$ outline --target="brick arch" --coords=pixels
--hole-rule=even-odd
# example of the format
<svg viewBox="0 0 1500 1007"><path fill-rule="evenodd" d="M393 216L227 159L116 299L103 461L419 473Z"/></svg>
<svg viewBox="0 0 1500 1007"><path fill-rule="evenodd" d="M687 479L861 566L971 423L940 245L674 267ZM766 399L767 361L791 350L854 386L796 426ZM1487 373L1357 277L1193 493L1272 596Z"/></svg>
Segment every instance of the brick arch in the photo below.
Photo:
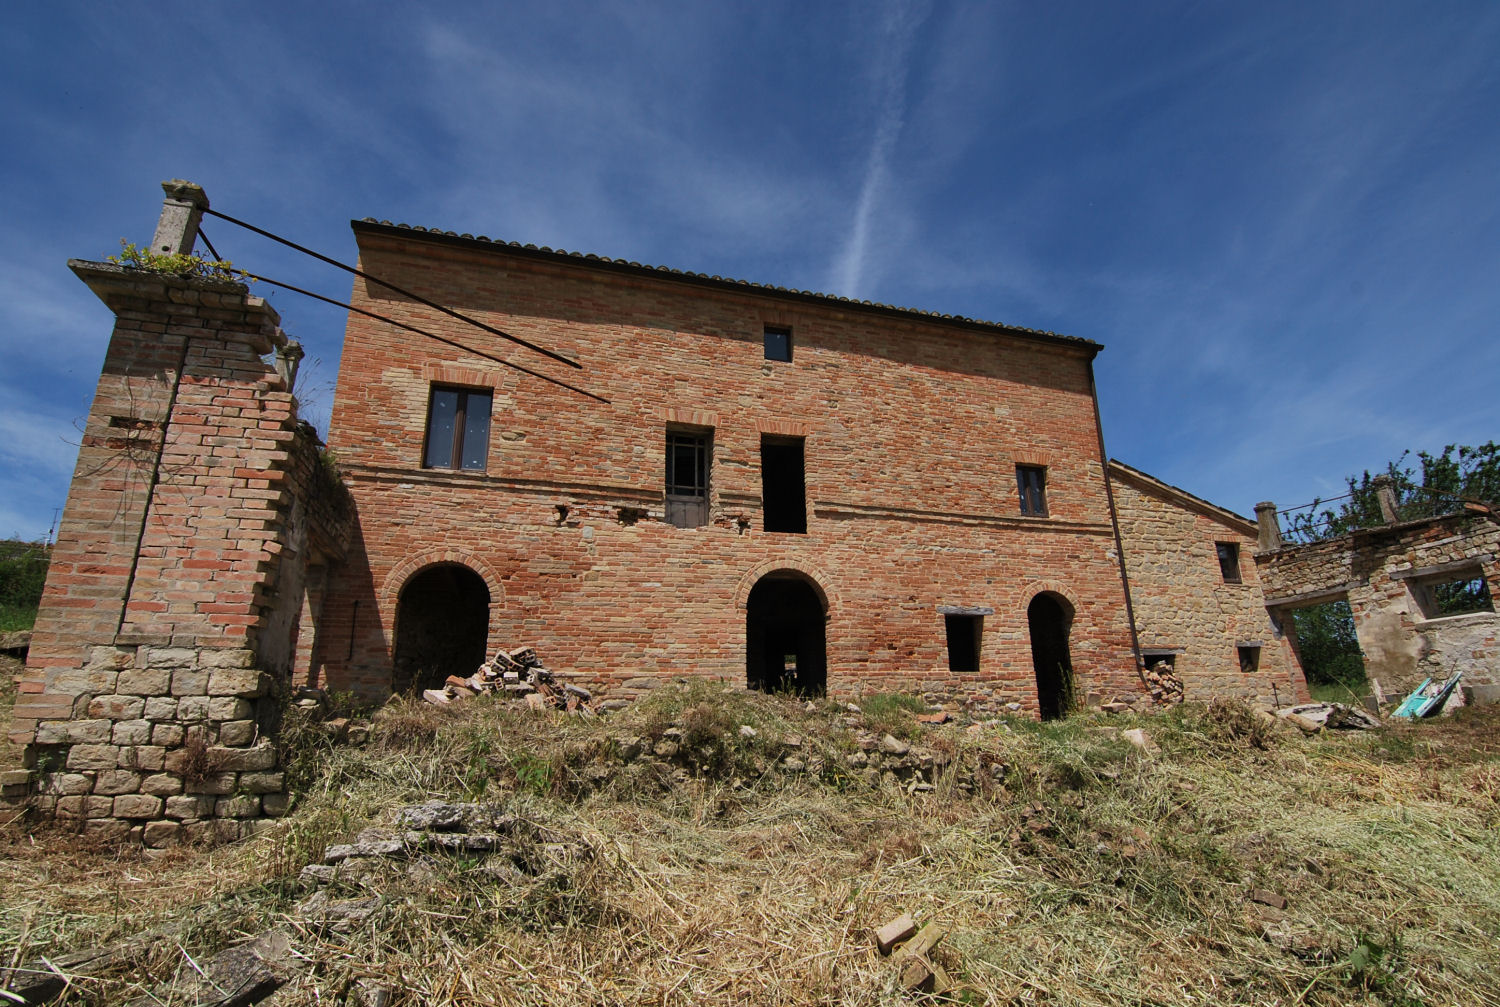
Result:
<svg viewBox="0 0 1500 1007"><path fill-rule="evenodd" d="M800 574L814 590L822 604L825 617L830 617L840 602L837 593L830 588L831 581L825 572L813 565L800 560L781 558L761 562L742 575L735 589L735 605L738 611L746 611L749 596L755 585L767 574L784 570Z"/></svg>
<svg viewBox="0 0 1500 1007"><path fill-rule="evenodd" d="M470 569L482 578L490 594L490 605L492 610L504 600L503 583L495 570L483 559L465 550L435 549L411 555L392 568L383 581L380 594L382 610L394 614L402 588L413 576L430 567L447 563L462 565Z"/></svg>
<svg viewBox="0 0 1500 1007"><path fill-rule="evenodd" d="M1016 615L1022 621L1026 620L1030 606L1037 596L1043 594L1055 595L1066 607L1070 618L1076 618L1078 610L1077 603L1073 600L1077 595L1073 588L1056 580L1039 580L1026 583L1020 594L1020 603Z"/></svg>

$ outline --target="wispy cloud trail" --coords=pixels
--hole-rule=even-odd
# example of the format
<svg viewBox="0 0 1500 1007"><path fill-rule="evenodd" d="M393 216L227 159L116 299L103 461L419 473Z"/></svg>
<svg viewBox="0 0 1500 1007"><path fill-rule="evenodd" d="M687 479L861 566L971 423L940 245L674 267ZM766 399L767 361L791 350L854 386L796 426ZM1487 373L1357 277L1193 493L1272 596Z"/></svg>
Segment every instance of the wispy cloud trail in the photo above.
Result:
<svg viewBox="0 0 1500 1007"><path fill-rule="evenodd" d="M889 178L891 160L903 128L906 114L908 65L914 35L927 13L894 0L886 8L879 27L880 38L874 48L877 70L874 76L875 123L849 236L834 268L834 290L850 297L859 297L864 279L874 217Z"/></svg>

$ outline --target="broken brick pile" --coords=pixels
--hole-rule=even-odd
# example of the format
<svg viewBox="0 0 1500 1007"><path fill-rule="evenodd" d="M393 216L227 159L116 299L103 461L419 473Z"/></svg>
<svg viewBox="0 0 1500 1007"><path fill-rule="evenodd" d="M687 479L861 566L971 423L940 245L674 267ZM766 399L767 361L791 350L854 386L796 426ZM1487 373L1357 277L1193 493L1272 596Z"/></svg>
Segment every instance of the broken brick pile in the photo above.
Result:
<svg viewBox="0 0 1500 1007"><path fill-rule="evenodd" d="M421 695L426 702L442 706L478 695L496 694L509 696L524 701L529 708L540 710L553 709L588 718L596 717L601 710L593 703L592 693L587 689L572 683L560 684L552 673L544 667L533 648L523 647L508 651L499 650L469 677L449 676L441 689L425 689Z"/></svg>

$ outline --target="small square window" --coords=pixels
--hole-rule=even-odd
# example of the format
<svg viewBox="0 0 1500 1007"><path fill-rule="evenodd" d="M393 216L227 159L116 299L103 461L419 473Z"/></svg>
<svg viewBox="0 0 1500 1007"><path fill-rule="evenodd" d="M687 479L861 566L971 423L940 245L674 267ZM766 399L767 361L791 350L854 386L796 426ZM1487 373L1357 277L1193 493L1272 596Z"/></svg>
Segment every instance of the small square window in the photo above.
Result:
<svg viewBox="0 0 1500 1007"><path fill-rule="evenodd" d="M954 614L944 614L949 670L955 672L979 672L979 657L981 650L983 617L978 615Z"/></svg>
<svg viewBox="0 0 1500 1007"><path fill-rule="evenodd" d="M1240 668L1243 673L1253 673L1258 671L1261 652L1261 644L1242 644L1237 646L1237 650Z"/></svg>
<svg viewBox="0 0 1500 1007"><path fill-rule="evenodd" d="M1020 513L1024 515L1045 517L1048 513L1046 498L1046 468L1041 466L1017 465L1016 469L1020 502Z"/></svg>
<svg viewBox="0 0 1500 1007"><path fill-rule="evenodd" d="M1225 583L1241 583L1240 552L1238 543L1228 542L1217 542L1216 547L1217 556L1221 571L1222 578Z"/></svg>
<svg viewBox="0 0 1500 1007"><path fill-rule="evenodd" d="M681 528L701 527L708 523L709 479L711 461L711 433L674 431L669 430L666 435L666 465L665 482L666 516L668 523Z"/></svg>
<svg viewBox="0 0 1500 1007"><path fill-rule="evenodd" d="M433 386L431 393L423 460L423 467L484 471L486 467L492 400L491 391Z"/></svg>
<svg viewBox="0 0 1500 1007"><path fill-rule="evenodd" d="M792 330L788 327L766 325L764 329L764 355L766 360L792 362Z"/></svg>

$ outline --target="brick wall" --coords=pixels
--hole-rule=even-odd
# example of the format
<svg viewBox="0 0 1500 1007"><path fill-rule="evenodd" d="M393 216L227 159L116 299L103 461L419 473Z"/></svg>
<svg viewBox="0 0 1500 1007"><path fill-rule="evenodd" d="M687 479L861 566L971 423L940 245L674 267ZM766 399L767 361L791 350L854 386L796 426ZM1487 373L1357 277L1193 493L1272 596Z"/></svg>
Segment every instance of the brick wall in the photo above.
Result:
<svg viewBox="0 0 1500 1007"><path fill-rule="evenodd" d="M1306 683L1293 649L1267 612L1260 574L1253 559L1257 530L1253 523L1114 460L1110 470L1139 642L1144 654L1169 653L1186 700L1237 697L1264 704L1307 697ZM1220 542L1238 545L1240 583L1226 582L1215 546ZM1242 670L1238 647L1259 645L1258 669L1251 674Z"/></svg>
<svg viewBox="0 0 1500 1007"><path fill-rule="evenodd" d="M315 664L328 685L379 694L390 688L398 598L410 577L433 563L460 562L484 577L491 598L490 647L534 644L550 665L616 689L668 675L704 675L745 682L745 601L760 575L797 570L827 598L828 689L837 697L894 689L923 689L962 703L1038 705L1025 611L1038 592L1055 592L1074 610L1071 650L1079 690L1137 690L1092 392L1092 344L743 289L360 224L361 265L372 273L586 364L578 373L363 280L355 283L354 304L574 383L611 401L605 405L517 373L484 358L359 315L350 316L329 437L358 505L359 545L331 582ZM435 382L494 390L493 418L485 472L426 471L420 466L430 390ZM664 433L672 423L713 429L709 525L685 530L663 522ZM808 530L805 536L764 531L759 453L762 434L805 436ZM987 607L979 672L948 672L942 605ZM1047 466L1049 517L1019 514L1016 463ZM761 337L766 324L793 328L793 362L765 361Z"/></svg>
<svg viewBox="0 0 1500 1007"><path fill-rule="evenodd" d="M116 322L84 433L16 705L13 735L36 774L36 805L42 812L82 821L89 831L162 845L179 836L237 837L264 814L278 814L287 806L268 730L274 726L276 681L266 670L289 674L299 620L278 612L301 613L304 569L318 558L316 545L341 542L311 487L318 466L316 438L296 421L293 397L263 356L283 341L275 312L237 283L166 276L76 260L69 265L116 314ZM292 521L293 503L304 500L317 519Z"/></svg>

